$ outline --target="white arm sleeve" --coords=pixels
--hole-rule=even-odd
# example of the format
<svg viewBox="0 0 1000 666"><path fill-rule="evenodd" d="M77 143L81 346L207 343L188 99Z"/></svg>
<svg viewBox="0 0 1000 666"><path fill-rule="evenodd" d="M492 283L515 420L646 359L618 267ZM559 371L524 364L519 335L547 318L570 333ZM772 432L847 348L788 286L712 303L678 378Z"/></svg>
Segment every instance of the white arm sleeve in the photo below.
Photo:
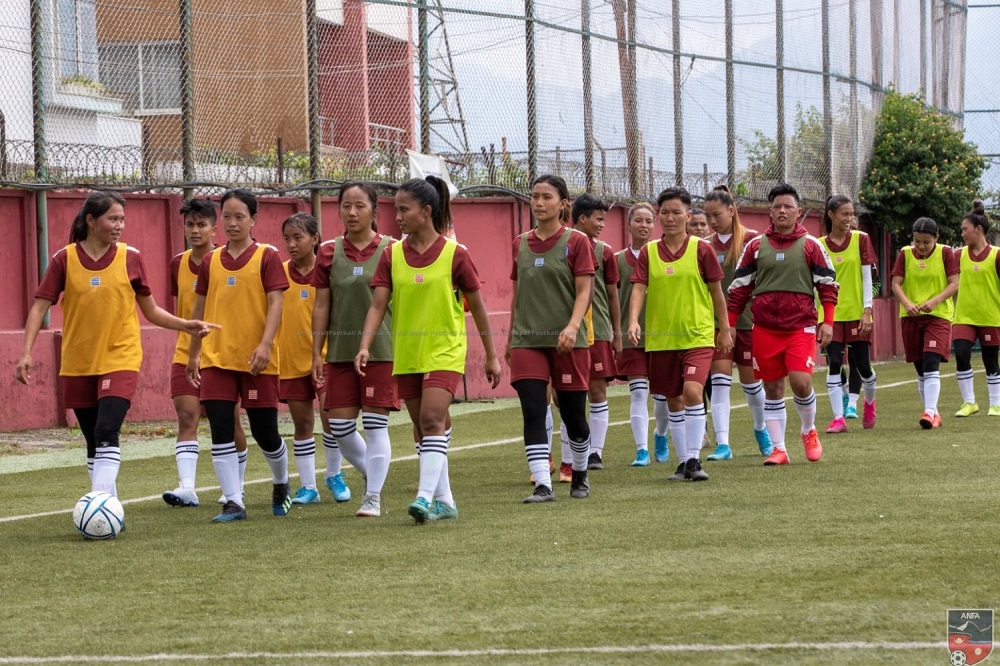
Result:
<svg viewBox="0 0 1000 666"><path fill-rule="evenodd" d="M863 308L872 308L872 294L873 290L872 275L872 268L869 264L862 266L862 280L863 284L862 288L863 302Z"/></svg>

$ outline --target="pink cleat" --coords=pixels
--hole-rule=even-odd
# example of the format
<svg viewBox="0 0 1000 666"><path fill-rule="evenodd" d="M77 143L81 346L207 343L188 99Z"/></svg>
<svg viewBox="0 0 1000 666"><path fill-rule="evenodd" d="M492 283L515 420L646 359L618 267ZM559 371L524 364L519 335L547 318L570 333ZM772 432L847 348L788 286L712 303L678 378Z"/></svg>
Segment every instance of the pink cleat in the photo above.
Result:
<svg viewBox="0 0 1000 666"><path fill-rule="evenodd" d="M832 420L829 424L825 432L828 434L848 433L848 427L844 417L839 417Z"/></svg>
<svg viewBox="0 0 1000 666"><path fill-rule="evenodd" d="M874 400L871 402L864 401L863 412L863 417L862 424L864 429L873 429L877 421L876 408L876 404Z"/></svg>
<svg viewBox="0 0 1000 666"><path fill-rule="evenodd" d="M810 432L801 436L805 450L806 458L811 462L817 461L821 458L823 450L815 428L813 428Z"/></svg>

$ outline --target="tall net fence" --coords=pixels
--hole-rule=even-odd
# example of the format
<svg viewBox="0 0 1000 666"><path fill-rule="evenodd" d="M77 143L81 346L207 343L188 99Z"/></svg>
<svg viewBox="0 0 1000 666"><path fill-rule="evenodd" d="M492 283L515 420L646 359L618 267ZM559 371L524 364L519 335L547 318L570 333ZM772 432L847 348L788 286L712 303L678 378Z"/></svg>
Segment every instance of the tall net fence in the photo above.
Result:
<svg viewBox="0 0 1000 666"><path fill-rule="evenodd" d="M967 48L966 103L964 126L966 133L966 138L975 142L986 159L987 168L983 176L983 195L994 210L1000 207L1000 97L996 94L1000 86L1000 73L997 69L995 55L996 28L1000 25L1000 5L992 4L985 6L973 4L969 6L969 23Z"/></svg>
<svg viewBox="0 0 1000 666"><path fill-rule="evenodd" d="M967 92L965 68L967 23L970 58L988 59L990 27L998 24L1000 10L933 0L780 0L750 3L725 0L296 0L10 0L0 26L0 183L18 186L69 184L145 187L245 186L276 190L327 186L347 179L398 182L409 176L407 150L442 155L458 187L489 185L524 191L534 174L558 173L578 192L589 190L617 200L649 198L668 185L682 184L697 196L724 182L744 201L762 200L773 183L788 179L812 202L834 192L856 197L870 152L881 98L887 88L922 93L929 104L957 118L991 161L986 187L1000 190L1000 114L993 95L995 66L970 70Z"/></svg>

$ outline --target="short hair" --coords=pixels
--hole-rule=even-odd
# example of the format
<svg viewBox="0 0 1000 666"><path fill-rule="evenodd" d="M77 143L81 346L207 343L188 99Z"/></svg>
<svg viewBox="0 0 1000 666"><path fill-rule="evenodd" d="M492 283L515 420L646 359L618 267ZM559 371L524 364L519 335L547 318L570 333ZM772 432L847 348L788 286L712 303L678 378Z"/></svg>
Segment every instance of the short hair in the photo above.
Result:
<svg viewBox="0 0 1000 666"><path fill-rule="evenodd" d="M217 206L213 200L206 198L193 198L184 201L181 205L179 211L184 218L188 216L213 220L213 224L217 217Z"/></svg>
<svg viewBox="0 0 1000 666"><path fill-rule="evenodd" d="M589 193L584 193L575 199L572 206L572 220L575 225L580 216L589 216L598 211L606 212L610 209L609 205L599 198Z"/></svg>
<svg viewBox="0 0 1000 666"><path fill-rule="evenodd" d="M657 206L660 207L664 202L675 199L680 200L686 207L691 208L692 200L690 193L684 187L671 187L661 191L657 199Z"/></svg>
<svg viewBox="0 0 1000 666"><path fill-rule="evenodd" d="M786 183L779 183L771 189L768 195L768 200L771 204L779 196L789 195L794 197L797 205L801 202L798 192L794 187Z"/></svg>
<svg viewBox="0 0 1000 666"><path fill-rule="evenodd" d="M692 216L699 215L705 215L705 211L701 208L699 207L691 207L690 212Z"/></svg>

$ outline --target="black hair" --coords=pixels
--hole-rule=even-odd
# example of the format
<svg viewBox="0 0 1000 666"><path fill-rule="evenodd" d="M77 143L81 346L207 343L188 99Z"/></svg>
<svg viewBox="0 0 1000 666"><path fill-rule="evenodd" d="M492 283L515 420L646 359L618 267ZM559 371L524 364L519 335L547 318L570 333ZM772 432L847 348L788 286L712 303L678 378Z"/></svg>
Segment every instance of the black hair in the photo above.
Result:
<svg viewBox="0 0 1000 666"><path fill-rule="evenodd" d="M358 181L347 181L342 184L339 191L341 200L345 191L354 188L360 189L368 198L373 211L371 223L372 230L378 232L377 214L378 202L378 196L374 187L370 184Z"/></svg>
<svg viewBox="0 0 1000 666"><path fill-rule="evenodd" d="M742 253L745 236L745 229L742 224L731 192L726 184L720 184L705 196L705 203L714 202L726 207L732 207L734 211L732 229L732 237L730 247L726 252L725 265L735 267Z"/></svg>
<svg viewBox="0 0 1000 666"><path fill-rule="evenodd" d="M912 227L912 234L923 233L935 236L939 236L939 229L936 221L929 217L919 217L914 223Z"/></svg>
<svg viewBox="0 0 1000 666"><path fill-rule="evenodd" d="M192 217L211 220L214 227L217 217L217 206L211 199L205 198L193 198L184 201L181 205L179 211L183 218Z"/></svg>
<svg viewBox="0 0 1000 666"><path fill-rule="evenodd" d="M984 204L980 199L973 202L972 210L964 216L963 221L968 221L975 226L980 227L985 235L990 232L990 223L986 213Z"/></svg>
<svg viewBox="0 0 1000 666"><path fill-rule="evenodd" d="M431 210L431 218L435 230L441 235L452 226L450 203L450 194L446 181L432 175L422 179L411 179L400 186L398 190L407 192L416 199L421 206L429 206Z"/></svg>
<svg viewBox="0 0 1000 666"><path fill-rule="evenodd" d="M664 202L676 199L681 201L686 207L691 208L692 200L690 193L684 187L672 187L664 190L660 193L657 199L657 206L661 207Z"/></svg>
<svg viewBox="0 0 1000 666"><path fill-rule="evenodd" d="M699 215L705 215L705 211L701 208L699 207L691 207L690 212L692 216Z"/></svg>
<svg viewBox="0 0 1000 666"><path fill-rule="evenodd" d="M116 203L124 207L126 202L119 194L107 191L99 191L89 195L75 217L71 226L69 243L76 243L87 239L88 233L87 216L96 219L104 215Z"/></svg>
<svg viewBox="0 0 1000 666"><path fill-rule="evenodd" d="M574 201L572 207L572 219L574 226L581 216L589 216L598 211L606 212L611 209L609 205L599 198L589 193L585 193L577 197Z"/></svg>
<svg viewBox="0 0 1000 666"><path fill-rule="evenodd" d="M539 184L547 184L553 187L557 192L561 200L568 201L570 198L568 187L564 179L559 176L551 174L544 174L535 178L531 184L532 189ZM564 221L569 213L567 209L563 209L560 213L560 221Z"/></svg>
<svg viewBox="0 0 1000 666"><path fill-rule="evenodd" d="M842 206L848 203L851 203L851 199L843 195L832 195L826 199L824 219L824 228L827 234L831 233L832 229L832 223L831 214L834 214Z"/></svg>
<svg viewBox="0 0 1000 666"><path fill-rule="evenodd" d="M249 211L251 217L257 216L258 204L256 197L250 190L243 188L238 188L227 191L222 197L219 205L223 207L228 199L235 198L245 204Z"/></svg>
<svg viewBox="0 0 1000 666"><path fill-rule="evenodd" d="M281 228L283 235L287 226L290 226L294 228L298 228L310 236L317 236L321 240L316 219L308 213L300 212L290 215L283 223ZM313 248L314 254L318 253L319 242Z"/></svg>
<svg viewBox="0 0 1000 666"><path fill-rule="evenodd" d="M796 205L799 205L801 201L797 190L789 184L785 183L779 183L772 188L768 194L768 200L771 204L779 196L789 195L793 196L796 202Z"/></svg>

